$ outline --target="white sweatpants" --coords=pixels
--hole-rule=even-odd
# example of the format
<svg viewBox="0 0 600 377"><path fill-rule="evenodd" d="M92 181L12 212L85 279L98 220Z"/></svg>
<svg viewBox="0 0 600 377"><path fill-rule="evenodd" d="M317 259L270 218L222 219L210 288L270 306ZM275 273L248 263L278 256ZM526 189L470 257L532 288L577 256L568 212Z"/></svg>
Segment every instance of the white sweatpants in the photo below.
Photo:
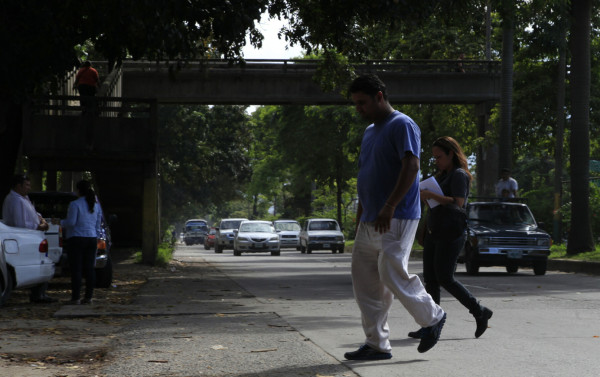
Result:
<svg viewBox="0 0 600 377"><path fill-rule="evenodd" d="M389 340L389 327L387 321L388 313L395 295L420 327L430 327L442 319L444 312L440 306L436 304L426 291L418 276L413 274L409 274L407 270L408 262L419 220L408 220L392 219L390 230L383 235L375 231L373 223L360 223L355 240L352 256L352 276L355 298L361 311L363 328L366 336L366 344L383 352L391 352L391 346Z"/></svg>

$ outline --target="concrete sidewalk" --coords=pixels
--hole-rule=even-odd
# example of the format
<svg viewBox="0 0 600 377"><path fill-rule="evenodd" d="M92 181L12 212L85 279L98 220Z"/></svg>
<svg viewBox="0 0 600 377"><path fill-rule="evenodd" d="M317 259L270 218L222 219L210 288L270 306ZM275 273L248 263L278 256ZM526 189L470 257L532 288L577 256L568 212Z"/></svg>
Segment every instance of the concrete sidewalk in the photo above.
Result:
<svg viewBox="0 0 600 377"><path fill-rule="evenodd" d="M113 376L245 376L356 376L353 372L293 328L275 313L217 269L205 262L189 263L175 263L168 269L160 270L156 275L148 277L148 281L130 305L106 305L98 302L92 305L62 306L54 315L60 318L95 317L132 317L135 319L114 334L106 358L107 362L102 371L102 375Z"/></svg>

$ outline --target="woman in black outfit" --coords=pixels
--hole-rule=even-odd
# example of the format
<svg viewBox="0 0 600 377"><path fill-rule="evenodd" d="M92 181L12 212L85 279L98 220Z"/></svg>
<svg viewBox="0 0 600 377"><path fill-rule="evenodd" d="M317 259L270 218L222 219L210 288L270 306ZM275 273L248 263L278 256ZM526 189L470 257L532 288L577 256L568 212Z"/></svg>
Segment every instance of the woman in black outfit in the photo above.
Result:
<svg viewBox="0 0 600 377"><path fill-rule="evenodd" d="M432 208L426 222L427 228L425 235L423 257L423 274L426 290L439 306L440 300L440 286L454 296L475 317L476 325L475 338L480 337L486 330L488 326L488 320L492 317L493 311L479 304L477 300L454 276L458 256L466 241L466 219L465 208L472 177L468 170L467 159L459 144L451 137L445 136L437 139L434 143L432 149L434 159L439 171L435 177L444 195L441 195L425 189L420 192L422 200L432 199L440 204ZM420 338L423 329L409 333L409 337Z"/></svg>

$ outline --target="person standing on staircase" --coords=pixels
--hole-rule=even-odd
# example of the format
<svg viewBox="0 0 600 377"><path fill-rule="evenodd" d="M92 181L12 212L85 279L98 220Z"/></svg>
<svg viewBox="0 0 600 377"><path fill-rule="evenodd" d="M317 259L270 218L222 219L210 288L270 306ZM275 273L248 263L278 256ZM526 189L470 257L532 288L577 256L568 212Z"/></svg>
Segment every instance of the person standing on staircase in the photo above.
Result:
<svg viewBox="0 0 600 377"><path fill-rule="evenodd" d="M80 102L83 109L83 114L89 113L93 113L94 101L94 96L96 95L99 79L98 71L92 67L91 62L86 61L78 71L75 78L75 82L73 88L79 91L81 98Z"/></svg>

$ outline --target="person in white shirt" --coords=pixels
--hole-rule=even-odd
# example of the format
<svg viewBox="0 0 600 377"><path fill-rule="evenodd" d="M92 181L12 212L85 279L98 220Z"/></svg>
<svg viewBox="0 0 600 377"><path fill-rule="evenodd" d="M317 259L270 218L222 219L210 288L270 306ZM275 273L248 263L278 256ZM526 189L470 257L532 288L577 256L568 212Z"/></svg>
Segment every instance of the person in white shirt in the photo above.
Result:
<svg viewBox="0 0 600 377"><path fill-rule="evenodd" d="M500 179L496 185L496 193L497 197L504 198L517 198L518 184L516 180L510 176L510 170L506 168L502 168L502 174Z"/></svg>
<svg viewBox="0 0 600 377"><path fill-rule="evenodd" d="M35 209L34 205L29 199L28 194L31 189L31 182L28 176L24 174L18 174L13 176L11 184L12 189L7 195L4 200L2 210L2 218L4 223L9 226L44 231L49 230L49 225L40 214ZM31 289L30 301L37 303L46 303L55 302L56 299L49 297L46 293L48 283L43 283Z"/></svg>

